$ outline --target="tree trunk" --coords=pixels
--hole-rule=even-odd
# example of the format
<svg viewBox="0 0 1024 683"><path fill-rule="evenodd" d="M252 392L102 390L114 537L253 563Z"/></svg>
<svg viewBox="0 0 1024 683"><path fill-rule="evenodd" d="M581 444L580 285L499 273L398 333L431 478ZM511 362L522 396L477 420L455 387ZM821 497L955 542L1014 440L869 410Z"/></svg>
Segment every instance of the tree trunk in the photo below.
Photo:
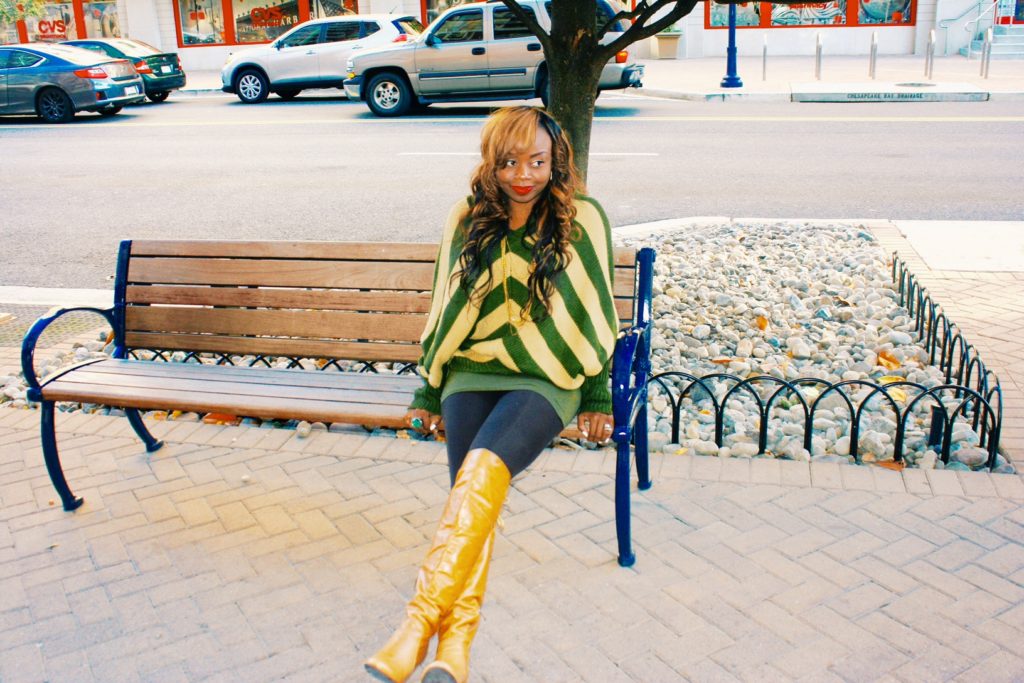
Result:
<svg viewBox="0 0 1024 683"><path fill-rule="evenodd" d="M596 32L596 0L584 0L576 2L552 2L551 7L552 17L551 50L547 56L548 79L550 84L549 99L549 111L562 127L573 147L576 164L584 181L587 177L591 131L597 91L603 64L598 62Z"/></svg>

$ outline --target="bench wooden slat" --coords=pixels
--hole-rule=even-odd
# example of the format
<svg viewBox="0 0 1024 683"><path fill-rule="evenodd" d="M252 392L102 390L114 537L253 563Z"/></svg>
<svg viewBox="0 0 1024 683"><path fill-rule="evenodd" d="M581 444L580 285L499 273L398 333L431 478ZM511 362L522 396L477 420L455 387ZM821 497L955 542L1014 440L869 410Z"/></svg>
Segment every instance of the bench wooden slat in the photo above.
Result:
<svg viewBox="0 0 1024 683"><path fill-rule="evenodd" d="M395 405L407 407L412 398L413 387L406 391L388 391L380 389L357 389L344 386L325 387L284 384L267 380L260 382L235 382L214 372L203 378L176 377L172 375L150 376L141 374L127 375L113 375L106 373L94 373L84 368L55 381L72 385L109 386L136 390L141 393L151 394L167 390L183 391L198 396L205 394L229 395L242 397L259 396L270 398L276 397L283 401L302 400L317 400L367 404Z"/></svg>
<svg viewBox="0 0 1024 683"><path fill-rule="evenodd" d="M173 408L203 413L213 412L237 415L370 425L395 428L405 428L404 417L408 406L359 403L349 404L331 401L296 399L285 402L275 397L213 393L199 394L193 392L158 388L143 395L133 388L97 384L85 385L58 380L46 387L46 400L65 401L77 401L148 410Z"/></svg>
<svg viewBox="0 0 1024 683"><path fill-rule="evenodd" d="M126 296L130 315L133 307L140 305L177 305L298 309L308 309L314 299L317 310L374 311L395 313L429 313L430 297L429 292L345 291L335 290L277 289L242 287L214 287L167 285L135 285L127 287ZM633 321L633 297L620 297L614 300L619 320Z"/></svg>
<svg viewBox="0 0 1024 683"><path fill-rule="evenodd" d="M300 333L303 338L394 341L418 343L426 322L426 314L381 314L312 310L223 309L184 307L141 307L131 306L126 311L126 331L193 333L209 333L223 335L259 335L273 337L290 337Z"/></svg>
<svg viewBox="0 0 1024 683"><path fill-rule="evenodd" d="M356 359L370 361L416 362L421 350L420 344L408 344L368 342L320 341L314 340L226 336L222 335L171 334L137 332L127 332L125 338L127 347L131 349L182 350L201 352L215 352L233 355L267 355L305 358Z"/></svg>
<svg viewBox="0 0 1024 683"><path fill-rule="evenodd" d="M149 283L283 287L294 287L428 291L432 288L433 263L403 263L401 267L379 262L343 261L297 261L264 259L162 258L133 257L129 263L128 283Z"/></svg>
<svg viewBox="0 0 1024 683"><path fill-rule="evenodd" d="M277 241L273 242L213 240L193 241L161 240L134 240L132 244L132 256L259 258L288 258L318 260L420 261L433 263L437 255L439 245L435 243L383 243L365 242ZM634 266L636 249L631 247L615 247L614 252L614 265L619 266Z"/></svg>
<svg viewBox="0 0 1024 683"><path fill-rule="evenodd" d="M126 300L129 305L150 304L190 305L307 309L314 303L317 309L332 310L373 311L404 313L428 313L430 304L430 292L349 291L339 290L278 289L243 287L213 287L170 285L131 285L126 289Z"/></svg>
<svg viewBox="0 0 1024 683"><path fill-rule="evenodd" d="M89 365L88 372L96 374L105 374L115 377L139 375L150 377L177 377L198 379L207 378L214 374L237 383L275 382L285 386L342 387L363 390L412 391L420 385L421 379L417 374L367 373L272 368L188 363L176 363L112 359Z"/></svg>
<svg viewBox="0 0 1024 683"><path fill-rule="evenodd" d="M241 241L219 240L184 241L168 240L134 240L132 244L132 256L191 257L300 259L305 260L323 260L416 261L434 263L440 246L436 243L401 243L298 241Z"/></svg>
<svg viewBox="0 0 1024 683"><path fill-rule="evenodd" d="M291 287L428 291L432 288L433 263L405 263L400 269L388 264L368 262L292 261L260 259L152 258L141 257L130 259L128 281L133 284L219 285L226 286ZM617 297L632 296L635 288L633 278L617 277L612 289Z"/></svg>

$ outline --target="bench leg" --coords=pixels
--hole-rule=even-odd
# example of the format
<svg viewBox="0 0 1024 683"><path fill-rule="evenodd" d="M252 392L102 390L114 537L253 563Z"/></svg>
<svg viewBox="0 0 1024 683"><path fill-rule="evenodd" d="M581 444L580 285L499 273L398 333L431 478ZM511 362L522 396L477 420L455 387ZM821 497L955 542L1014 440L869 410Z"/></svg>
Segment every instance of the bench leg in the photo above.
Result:
<svg viewBox="0 0 1024 683"><path fill-rule="evenodd" d="M41 435L42 447L45 463L52 482L62 501L64 510L69 511L75 510L83 504L84 500L79 497L75 497L68 485L60 463L55 434L55 405L53 401L43 401L41 405Z"/></svg>
<svg viewBox="0 0 1024 683"><path fill-rule="evenodd" d="M632 551L631 546L630 528L631 524L630 499L630 440L626 439L618 444L615 483L615 507L616 529L618 544L618 563L624 567L631 567L635 562L635 556Z"/></svg>
<svg viewBox="0 0 1024 683"><path fill-rule="evenodd" d="M164 444L164 442L153 437L145 425L140 413L137 409L125 409L126 415L132 427L136 433L145 444L147 452L151 453L160 449Z"/></svg>
<svg viewBox="0 0 1024 683"><path fill-rule="evenodd" d="M638 479L638 489L647 490L653 485L649 475L648 444L648 409L645 401L640 406L633 428Z"/></svg>

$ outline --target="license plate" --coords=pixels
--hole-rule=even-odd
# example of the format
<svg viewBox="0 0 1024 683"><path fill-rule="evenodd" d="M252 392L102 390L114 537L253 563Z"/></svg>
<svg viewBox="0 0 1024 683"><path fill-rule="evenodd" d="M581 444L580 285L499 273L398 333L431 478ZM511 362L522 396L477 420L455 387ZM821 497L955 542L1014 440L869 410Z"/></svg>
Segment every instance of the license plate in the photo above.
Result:
<svg viewBox="0 0 1024 683"><path fill-rule="evenodd" d="M161 68L161 72L164 73L168 73L172 72L172 67L169 65L163 65Z"/></svg>
<svg viewBox="0 0 1024 683"><path fill-rule="evenodd" d="M140 92L138 86L127 86L125 89L125 95L135 95Z"/></svg>

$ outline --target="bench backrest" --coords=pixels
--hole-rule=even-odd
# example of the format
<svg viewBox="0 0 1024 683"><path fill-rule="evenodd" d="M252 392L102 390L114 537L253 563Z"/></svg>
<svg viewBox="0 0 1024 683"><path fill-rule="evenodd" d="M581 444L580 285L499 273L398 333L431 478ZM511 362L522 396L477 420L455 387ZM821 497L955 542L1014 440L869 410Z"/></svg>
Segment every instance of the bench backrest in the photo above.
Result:
<svg viewBox="0 0 1024 683"><path fill-rule="evenodd" d="M428 314L437 244L405 243L246 241L141 241L122 242L115 288L116 307L122 312L120 336L128 350L192 351L264 356L415 362L420 354L419 340ZM622 324L634 323L637 252L635 248L615 249L615 298Z"/></svg>

